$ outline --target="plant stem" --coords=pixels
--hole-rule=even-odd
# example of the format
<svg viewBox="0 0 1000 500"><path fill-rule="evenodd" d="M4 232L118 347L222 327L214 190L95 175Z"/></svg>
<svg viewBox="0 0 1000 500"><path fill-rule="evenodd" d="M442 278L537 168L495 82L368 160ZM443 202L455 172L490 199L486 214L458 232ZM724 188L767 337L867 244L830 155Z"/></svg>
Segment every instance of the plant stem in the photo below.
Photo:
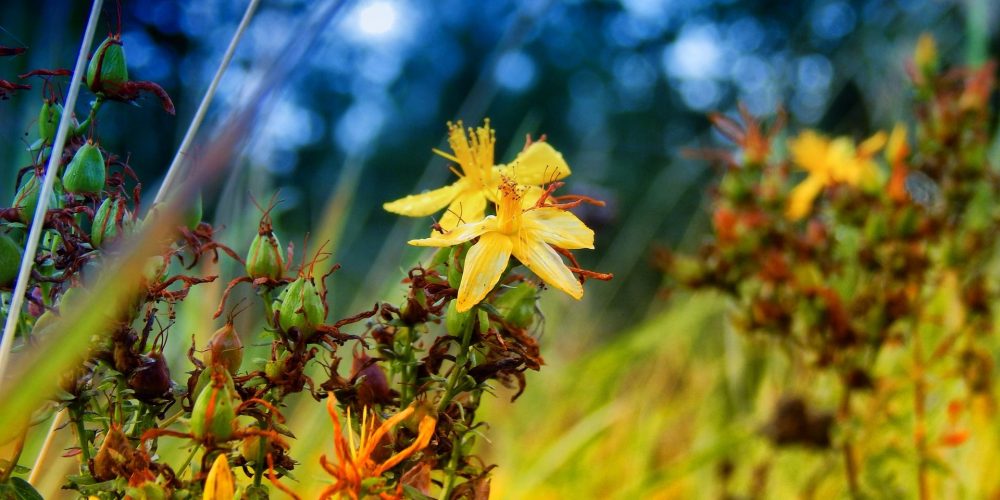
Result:
<svg viewBox="0 0 1000 500"><path fill-rule="evenodd" d="M913 335L913 352L914 394L914 411L915 419L914 440L918 458L918 465L917 476L919 496L920 500L928 500L930 497L927 464L926 419L926 408L925 404L926 394L926 381L924 375L923 347L920 332L915 327Z"/></svg>
<svg viewBox="0 0 1000 500"><path fill-rule="evenodd" d="M413 365L413 328L409 327L401 327L401 333L403 337L403 344L400 356L402 363L400 378L401 386L400 396L401 400L400 407L407 407L413 399L413 395L415 382L414 378L415 372Z"/></svg>
<svg viewBox="0 0 1000 500"><path fill-rule="evenodd" d="M858 471L853 447L849 438L845 438L843 445L843 454L848 485L851 498L857 499L861 498L858 480ZM851 395L851 390L845 381L844 386L844 390L841 402L839 414L841 422L849 420L851 413L850 401Z"/></svg>
<svg viewBox="0 0 1000 500"><path fill-rule="evenodd" d="M468 354L472 336L473 328L478 325L478 320L469 320L464 330L458 355L448 379L445 391L437 408L437 413L439 414L444 412L456 394L460 382L465 375L467 370Z"/></svg>
<svg viewBox="0 0 1000 500"><path fill-rule="evenodd" d="M176 477L180 477L186 470L192 461L200 446L199 445L195 445L190 452L184 462L175 475Z"/></svg>
<svg viewBox="0 0 1000 500"><path fill-rule="evenodd" d="M243 17L227 48L208 88L191 122L173 159L162 184L153 201L154 205L165 200L165 198L182 169L181 165L186 156L195 135L200 127L209 106L215 95L218 85L232 58L236 48L248 25L257 7L259 0L250 0Z"/></svg>
<svg viewBox="0 0 1000 500"><path fill-rule="evenodd" d="M81 452L81 459L83 467L87 467L91 458L90 454L89 443L86 436L86 431L82 413L82 411L75 410L70 410L71 418L74 423L80 446Z"/></svg>
<svg viewBox="0 0 1000 500"><path fill-rule="evenodd" d="M455 479L455 475L458 463L459 451L462 445L463 437L460 436L457 440L453 441L452 452L446 469L447 475L444 483L442 486L442 490L439 496L439 500L447 500L450 496L454 488Z"/></svg>
<svg viewBox="0 0 1000 500"><path fill-rule="evenodd" d="M74 129L72 135L77 136L85 133L95 118L97 113L103 104L105 98L98 96L93 103L87 118Z"/></svg>
<svg viewBox="0 0 1000 500"><path fill-rule="evenodd" d="M254 472L253 485L256 487L260 487L262 482L263 473L265 469L265 459L268 443L262 438L258 436L258 448L254 466ZM260 429L264 429L265 422L258 420L258 426Z"/></svg>

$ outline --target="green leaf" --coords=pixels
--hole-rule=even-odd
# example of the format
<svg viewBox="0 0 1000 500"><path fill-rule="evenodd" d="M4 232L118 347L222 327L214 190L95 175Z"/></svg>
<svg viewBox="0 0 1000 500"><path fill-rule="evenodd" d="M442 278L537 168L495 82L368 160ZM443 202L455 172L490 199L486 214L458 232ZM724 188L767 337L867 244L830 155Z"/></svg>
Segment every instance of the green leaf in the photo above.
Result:
<svg viewBox="0 0 1000 500"><path fill-rule="evenodd" d="M43 497L34 489L32 485L23 479L15 477L8 482L0 485L0 498L15 500L43 500Z"/></svg>

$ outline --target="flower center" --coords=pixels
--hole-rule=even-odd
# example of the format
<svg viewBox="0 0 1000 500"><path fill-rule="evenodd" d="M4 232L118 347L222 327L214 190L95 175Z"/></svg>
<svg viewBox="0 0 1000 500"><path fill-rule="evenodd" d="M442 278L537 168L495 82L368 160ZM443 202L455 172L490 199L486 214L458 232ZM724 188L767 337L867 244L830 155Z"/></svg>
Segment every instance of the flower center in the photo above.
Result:
<svg viewBox="0 0 1000 500"><path fill-rule="evenodd" d="M464 129L461 121L448 123L449 133L448 142L455 155L450 155L440 151L434 151L442 156L458 163L462 171L462 175L472 183L473 188L480 189L488 185L494 164L495 136L495 131L491 129L489 119L485 119L483 126L475 128Z"/></svg>
<svg viewBox="0 0 1000 500"><path fill-rule="evenodd" d="M510 179L504 178L499 188L499 194L497 197L497 209L498 231L508 235L516 233L520 228L523 211L522 204L522 193L523 189Z"/></svg>

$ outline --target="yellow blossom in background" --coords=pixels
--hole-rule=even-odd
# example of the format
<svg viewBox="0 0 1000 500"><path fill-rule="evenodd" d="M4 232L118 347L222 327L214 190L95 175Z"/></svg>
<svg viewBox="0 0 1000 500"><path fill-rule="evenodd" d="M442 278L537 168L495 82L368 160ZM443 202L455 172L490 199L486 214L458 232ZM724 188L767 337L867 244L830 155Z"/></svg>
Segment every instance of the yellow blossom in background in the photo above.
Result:
<svg viewBox="0 0 1000 500"><path fill-rule="evenodd" d="M462 224L443 234L436 234L428 238L408 241L410 245L438 247L453 246L479 237L478 242L471 247L466 256L457 299L457 310L461 312L469 310L486 296L498 282L512 255L548 284L579 300L583 295L583 287L552 246L568 249L593 248L594 232L572 213L555 207L534 207L524 210L522 198L525 189L508 180L500 186L496 214L475 222Z"/></svg>
<svg viewBox="0 0 1000 500"><path fill-rule="evenodd" d="M919 38L916 45L913 58L914 64L922 74L932 74L937 71L939 63L937 45L933 36L928 33L923 33Z"/></svg>
<svg viewBox="0 0 1000 500"><path fill-rule="evenodd" d="M839 137L832 140L813 131L809 130L788 141L789 150L794 163L809 173L808 177L793 189L790 196L786 214L792 220L800 219L809 213L815 199L825 187L840 183L856 186L870 185L877 180L877 167L872 158L886 144L886 133L879 132L856 147L851 139L846 137Z"/></svg>
<svg viewBox="0 0 1000 500"><path fill-rule="evenodd" d="M448 186L385 203L382 207L387 211L406 216L417 217L429 216L448 206L447 211L438 222L444 230L450 230L463 221L477 221L483 218L488 200L492 200L500 184L502 177L509 177L524 185L538 186L564 178L570 174L570 169L562 155L546 142L535 142L530 144L508 165L498 165L494 164L495 132L490 128L488 118L480 128L465 130L461 121L449 124L449 144L454 154L435 150L436 153L458 164L460 170L453 170L460 179ZM535 186L526 196L525 202L534 204L543 191Z"/></svg>
<svg viewBox="0 0 1000 500"><path fill-rule="evenodd" d="M202 500L232 500L235 495L235 480L226 458L224 454L220 453L214 461L206 479Z"/></svg>
<svg viewBox="0 0 1000 500"><path fill-rule="evenodd" d="M437 421L427 414L420 420L416 439L406 448L393 455L381 463L377 463L373 457L376 449L393 428L415 412L412 405L376 426L376 417L366 409L362 417L359 437L356 444L352 433L345 439L339 417L336 410L336 399L332 392L328 394L327 409L333 424L336 463L329 461L325 455L321 456L320 463L324 470L334 478L335 482L320 493L322 499L333 498L337 495L345 494L351 498L361 498L374 493L370 488L385 488L377 480L386 472L417 452L427 447L434 433ZM383 493L381 498L401 498L401 495ZM347 428L351 428L351 417L348 409L347 420ZM397 487L396 493L402 493Z"/></svg>

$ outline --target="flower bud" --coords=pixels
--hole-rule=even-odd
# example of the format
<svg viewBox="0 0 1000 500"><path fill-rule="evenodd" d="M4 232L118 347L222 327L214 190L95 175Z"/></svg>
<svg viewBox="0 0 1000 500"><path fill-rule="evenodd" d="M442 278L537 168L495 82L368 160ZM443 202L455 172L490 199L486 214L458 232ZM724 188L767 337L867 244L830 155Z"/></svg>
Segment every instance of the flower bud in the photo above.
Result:
<svg viewBox="0 0 1000 500"><path fill-rule="evenodd" d="M38 125L39 137L43 144L47 145L52 143L56 134L59 122L63 112L63 105L54 101L45 100L39 112Z"/></svg>
<svg viewBox="0 0 1000 500"><path fill-rule="evenodd" d="M241 454L247 463L252 463L256 464L260 457L270 451L271 447L267 439L257 435L249 435L243 439L240 448Z"/></svg>
<svg viewBox="0 0 1000 500"><path fill-rule="evenodd" d="M16 243L6 234L0 232L0 287L7 287L12 285L18 274L22 255L22 248Z"/></svg>
<svg viewBox="0 0 1000 500"><path fill-rule="evenodd" d="M30 225L36 209L41 188L41 183L33 174L29 174L29 177L17 192L11 207L17 209L19 218L24 224ZM62 190L61 185L57 179L54 186L54 190L49 200L48 210L58 209L61 205L61 199L60 194Z"/></svg>
<svg viewBox="0 0 1000 500"><path fill-rule="evenodd" d="M282 329L287 331L293 327L298 329L303 339L308 339L325 320L325 310L322 298L311 277L300 277L284 289L279 297L280 302L279 315L279 323Z"/></svg>
<svg viewBox="0 0 1000 500"><path fill-rule="evenodd" d="M227 371L213 367L211 377L212 383L202 389L193 407L190 422L192 435L199 441L207 440L217 442L226 441L231 437L234 431L235 409L233 398L234 389L232 379Z"/></svg>
<svg viewBox="0 0 1000 500"><path fill-rule="evenodd" d="M243 347L239 336L234 327L232 320L229 320L225 325L217 330L212 336L208 344L208 350L205 361L209 366L216 364L223 366L231 375L235 375L241 365L243 357Z"/></svg>
<svg viewBox="0 0 1000 500"><path fill-rule="evenodd" d="M42 338L41 336L46 334L48 329L60 318L56 314L51 311L47 310L38 317L32 327L31 336L37 338Z"/></svg>
<svg viewBox="0 0 1000 500"><path fill-rule="evenodd" d="M235 493L235 480L224 453L220 453L215 460L207 476L202 498L204 500L233 500Z"/></svg>
<svg viewBox="0 0 1000 500"><path fill-rule="evenodd" d="M89 141L79 148L64 172L62 178L64 188L67 192L75 194L99 194L104 187L106 172L104 158L99 148Z"/></svg>
<svg viewBox="0 0 1000 500"><path fill-rule="evenodd" d="M246 260L246 269L247 275L254 279L265 278L276 280L281 279L284 268L280 244L275 234L271 231L263 232L259 231L252 241Z"/></svg>
<svg viewBox="0 0 1000 500"><path fill-rule="evenodd" d="M86 76L86 84L93 93L116 92L128 81L128 74L124 50L119 35L114 35L106 38L91 57Z"/></svg>
<svg viewBox="0 0 1000 500"><path fill-rule="evenodd" d="M454 300L449 303L445 318L445 324L447 332L451 335L456 336L461 336L467 327L471 317L471 310L462 312L457 311L457 300Z"/></svg>
<svg viewBox="0 0 1000 500"><path fill-rule="evenodd" d="M515 287L504 292L499 298L494 301L494 305L504 318L507 323L519 328L528 328L532 323L535 317L535 307L537 293L537 289L532 283L524 282Z"/></svg>
<svg viewBox="0 0 1000 500"><path fill-rule="evenodd" d="M160 398L168 394L171 388L171 379L168 365L162 353L155 351L146 356L141 356L141 364L135 368L128 380L129 387L134 390L137 397L141 400L147 401Z"/></svg>
<svg viewBox="0 0 1000 500"><path fill-rule="evenodd" d="M108 197L100 206L94 217L93 224L91 230L91 242L94 248L101 248L104 244L112 241L121 235L130 216L125 204L125 199L114 197Z"/></svg>
<svg viewBox="0 0 1000 500"><path fill-rule="evenodd" d="M919 38L914 52L913 61L919 73L924 79L928 79L937 73L939 64L937 45L933 36L928 33L924 33Z"/></svg>

